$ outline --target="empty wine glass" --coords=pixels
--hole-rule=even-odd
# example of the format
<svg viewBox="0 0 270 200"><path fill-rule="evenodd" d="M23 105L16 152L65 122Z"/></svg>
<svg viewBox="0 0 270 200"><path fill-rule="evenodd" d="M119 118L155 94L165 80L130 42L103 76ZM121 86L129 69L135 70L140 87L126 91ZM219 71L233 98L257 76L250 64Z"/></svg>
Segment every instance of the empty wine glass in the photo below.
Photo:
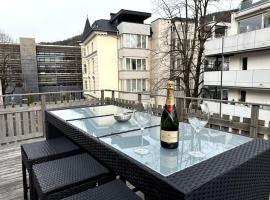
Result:
<svg viewBox="0 0 270 200"><path fill-rule="evenodd" d="M143 135L144 129L148 126L146 125L150 125L152 115L152 111L150 102L146 101L142 101L135 104L134 109L134 119L137 124L140 128L141 132L141 146L137 149L135 149L135 153L142 155L148 154L149 152L149 150L144 147L143 144Z"/></svg>
<svg viewBox="0 0 270 200"><path fill-rule="evenodd" d="M192 127L195 131L194 135L193 133L194 148L196 145L196 143L195 138L198 137L198 134L202 128L206 126L209 120L210 115L209 110L207 103L200 101L191 101L189 105L188 112L188 121ZM200 158L205 156L205 154L198 150L193 150L189 152L190 155Z"/></svg>

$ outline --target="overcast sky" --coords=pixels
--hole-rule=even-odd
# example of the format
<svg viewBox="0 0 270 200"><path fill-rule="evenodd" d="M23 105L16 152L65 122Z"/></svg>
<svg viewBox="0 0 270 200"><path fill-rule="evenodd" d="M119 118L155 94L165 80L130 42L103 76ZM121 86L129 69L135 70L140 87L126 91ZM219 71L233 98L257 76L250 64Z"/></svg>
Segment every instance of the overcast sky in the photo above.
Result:
<svg viewBox="0 0 270 200"><path fill-rule="evenodd" d="M62 40L73 36L79 34L83 31L84 26L87 14L91 23L97 19L109 19L109 14L112 12L116 12L121 9L128 9L149 12L154 12L155 8L153 4L153 0L0 0L0 29L12 36L15 41L20 37L32 37L36 38L36 42ZM238 7L239 0L222 0L225 1L224 6L226 9ZM147 21L149 23L159 16L154 14L153 17Z"/></svg>

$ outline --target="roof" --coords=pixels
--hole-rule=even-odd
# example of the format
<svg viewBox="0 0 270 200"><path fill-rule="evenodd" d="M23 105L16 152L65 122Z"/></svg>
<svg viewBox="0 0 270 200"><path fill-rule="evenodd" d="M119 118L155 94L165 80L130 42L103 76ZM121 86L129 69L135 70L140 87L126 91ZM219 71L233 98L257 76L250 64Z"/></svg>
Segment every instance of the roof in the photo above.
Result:
<svg viewBox="0 0 270 200"><path fill-rule="evenodd" d="M117 29L115 25L111 23L110 24L110 20L102 19L94 21L94 22L91 27L89 22L88 19L87 19L83 34L82 39L81 41L84 42L87 38L93 31L97 31L112 32L117 32Z"/></svg>
<svg viewBox="0 0 270 200"><path fill-rule="evenodd" d="M151 17L151 13L141 12L121 9L119 12L115 13L110 13L111 19L107 20L108 19L100 19L93 22L92 27L87 17L81 41L84 42L90 34L94 31L100 31L116 33L118 31L117 29L117 25L124 21L127 22L139 23L143 23L145 19Z"/></svg>
<svg viewBox="0 0 270 200"><path fill-rule="evenodd" d="M231 21L231 14L238 11L238 9L232 9L234 10L223 11L212 13L205 16L207 22L209 22L213 21L213 18L215 18L215 21L220 22L226 22L230 23Z"/></svg>
<svg viewBox="0 0 270 200"><path fill-rule="evenodd" d="M102 19L98 20L97 20L93 23L92 28L92 30L97 31L102 31L113 32L117 32L117 27L111 23L110 24L110 20Z"/></svg>
<svg viewBox="0 0 270 200"><path fill-rule="evenodd" d="M84 29L82 36L82 39L80 40L84 41L88 36L92 30L90 23L88 18L87 17Z"/></svg>
<svg viewBox="0 0 270 200"><path fill-rule="evenodd" d="M192 23L195 22L195 19L189 18L173 17L175 18L172 18L172 22L176 22L179 21L184 22L188 22Z"/></svg>
<svg viewBox="0 0 270 200"><path fill-rule="evenodd" d="M123 21L129 22L142 23L147 19L150 17L151 17L151 13L128 10L122 9L120 11L115 14L116 13L111 13L111 17L110 22L112 23L116 21L118 22L118 24Z"/></svg>

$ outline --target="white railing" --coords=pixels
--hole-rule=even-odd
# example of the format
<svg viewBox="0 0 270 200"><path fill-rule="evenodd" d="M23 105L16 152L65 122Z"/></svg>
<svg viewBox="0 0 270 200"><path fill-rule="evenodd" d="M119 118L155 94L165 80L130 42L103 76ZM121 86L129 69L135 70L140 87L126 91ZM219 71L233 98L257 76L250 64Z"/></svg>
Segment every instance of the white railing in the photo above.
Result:
<svg viewBox="0 0 270 200"><path fill-rule="evenodd" d="M230 36L225 37L224 40L224 54L236 52L246 51L248 50L264 48L270 47L270 28L266 28L258 30L249 32ZM208 56L214 55L223 53L222 52L222 38L217 38L219 39L215 39L207 41L205 45L205 55Z"/></svg>
<svg viewBox="0 0 270 200"><path fill-rule="evenodd" d="M223 81L222 85L224 86L233 87L260 88L265 89L270 88L270 78L269 80L270 74L270 70L233 70L231 71L223 71ZM204 75L204 85L219 86L221 81L221 72L219 71L213 71L209 72L205 72Z"/></svg>

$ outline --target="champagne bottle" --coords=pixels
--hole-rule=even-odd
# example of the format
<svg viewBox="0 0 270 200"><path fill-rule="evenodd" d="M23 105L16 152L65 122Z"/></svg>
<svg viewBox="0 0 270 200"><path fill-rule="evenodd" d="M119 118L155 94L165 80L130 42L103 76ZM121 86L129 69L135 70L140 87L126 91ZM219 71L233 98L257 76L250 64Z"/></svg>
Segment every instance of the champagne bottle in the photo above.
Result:
<svg viewBox="0 0 270 200"><path fill-rule="evenodd" d="M174 95L174 82L172 81L168 81L167 84L167 97L166 102L161 118L161 129L160 134L161 146L164 148L170 149L174 149L178 147L179 135L179 122L176 111Z"/></svg>

